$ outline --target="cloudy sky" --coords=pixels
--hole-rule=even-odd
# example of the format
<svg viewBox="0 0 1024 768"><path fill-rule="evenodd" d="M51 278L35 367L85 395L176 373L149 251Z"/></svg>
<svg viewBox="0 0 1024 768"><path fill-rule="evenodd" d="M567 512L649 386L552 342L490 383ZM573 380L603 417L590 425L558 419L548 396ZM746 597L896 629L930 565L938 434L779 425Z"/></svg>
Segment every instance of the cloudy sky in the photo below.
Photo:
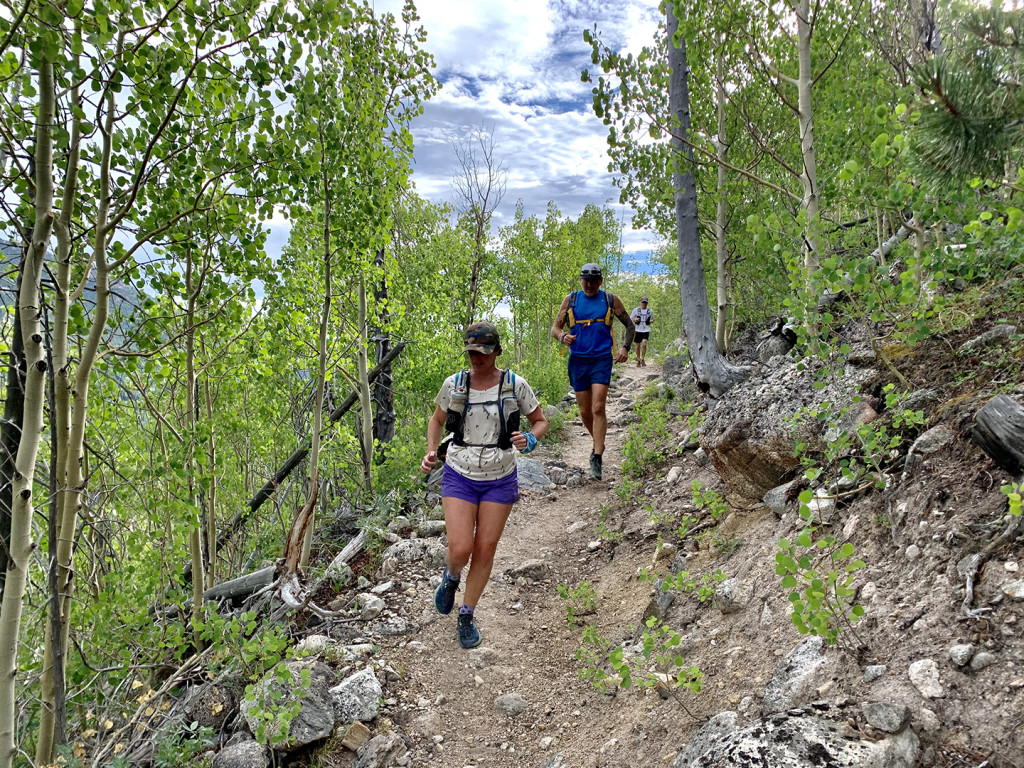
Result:
<svg viewBox="0 0 1024 768"><path fill-rule="evenodd" d="M435 76L443 85L412 126L416 144L413 180L420 195L434 202L452 202L451 180L458 165L451 142L482 126L494 133L496 158L508 168L507 192L494 218L495 230L513 220L517 199L523 199L526 213L543 217L548 201L553 201L564 215L576 217L586 204L609 205L622 216L606 155L607 128L592 114L590 85L580 82L581 69L592 68L589 45L583 42L582 31L596 25L604 41L612 47L635 52L652 40L659 18L656 0L419 0L415 3L428 36L425 48L436 58ZM624 246L628 252L646 252L654 242L652 234L631 230L629 209L624 212ZM401 0L375 0L376 10L400 13Z"/></svg>

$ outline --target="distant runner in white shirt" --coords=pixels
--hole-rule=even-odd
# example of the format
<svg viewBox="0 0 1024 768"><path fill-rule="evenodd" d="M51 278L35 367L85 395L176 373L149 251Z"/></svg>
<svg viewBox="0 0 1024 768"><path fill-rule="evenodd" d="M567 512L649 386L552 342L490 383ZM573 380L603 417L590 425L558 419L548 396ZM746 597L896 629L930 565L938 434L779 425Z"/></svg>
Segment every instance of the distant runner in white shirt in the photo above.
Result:
<svg viewBox="0 0 1024 768"><path fill-rule="evenodd" d="M631 317L636 327L636 333L634 339L636 346L636 363L638 367L646 367L645 357L650 333L650 327L653 322L653 311L648 308L648 297L642 297L640 306L635 308L631 313Z"/></svg>

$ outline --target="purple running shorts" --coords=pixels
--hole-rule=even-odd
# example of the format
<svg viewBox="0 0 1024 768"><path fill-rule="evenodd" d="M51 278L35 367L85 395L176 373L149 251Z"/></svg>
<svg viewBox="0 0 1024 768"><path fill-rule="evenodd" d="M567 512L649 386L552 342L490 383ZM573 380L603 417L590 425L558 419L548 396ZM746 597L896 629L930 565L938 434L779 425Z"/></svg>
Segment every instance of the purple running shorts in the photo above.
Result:
<svg viewBox="0 0 1024 768"><path fill-rule="evenodd" d="M481 481L472 480L463 476L446 464L443 469L441 484L441 497L454 497L478 505L484 501L512 505L518 499L519 491L517 473L515 469L508 475L497 480Z"/></svg>

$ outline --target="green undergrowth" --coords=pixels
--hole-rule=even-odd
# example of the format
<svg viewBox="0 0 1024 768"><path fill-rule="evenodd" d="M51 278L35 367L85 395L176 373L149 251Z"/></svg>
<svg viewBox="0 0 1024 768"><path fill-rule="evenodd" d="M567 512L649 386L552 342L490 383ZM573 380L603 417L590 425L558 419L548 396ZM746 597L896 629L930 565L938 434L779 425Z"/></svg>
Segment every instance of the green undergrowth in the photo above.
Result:
<svg viewBox="0 0 1024 768"><path fill-rule="evenodd" d="M700 693L704 676L698 667L687 662L683 637L668 624L655 617L649 617L638 626L629 628L637 640L628 644L615 644L592 622L584 622L582 618L598 614L598 597L590 582L582 582L574 586L559 585L558 594L566 603L566 620L571 628L580 630L580 645L574 657L579 662L578 679L589 682L598 692L608 694L633 688L640 690L653 689L665 698L672 697L686 710L681 694L686 691Z"/></svg>

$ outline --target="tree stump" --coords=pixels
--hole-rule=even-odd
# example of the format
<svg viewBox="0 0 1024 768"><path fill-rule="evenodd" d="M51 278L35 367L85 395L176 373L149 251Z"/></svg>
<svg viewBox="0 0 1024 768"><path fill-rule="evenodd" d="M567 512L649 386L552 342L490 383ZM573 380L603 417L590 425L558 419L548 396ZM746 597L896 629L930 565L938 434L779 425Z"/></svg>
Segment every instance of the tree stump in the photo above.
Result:
<svg viewBox="0 0 1024 768"><path fill-rule="evenodd" d="M978 411L972 433L973 439L995 462L1015 475L1024 470L1024 406L1006 395L997 395Z"/></svg>

